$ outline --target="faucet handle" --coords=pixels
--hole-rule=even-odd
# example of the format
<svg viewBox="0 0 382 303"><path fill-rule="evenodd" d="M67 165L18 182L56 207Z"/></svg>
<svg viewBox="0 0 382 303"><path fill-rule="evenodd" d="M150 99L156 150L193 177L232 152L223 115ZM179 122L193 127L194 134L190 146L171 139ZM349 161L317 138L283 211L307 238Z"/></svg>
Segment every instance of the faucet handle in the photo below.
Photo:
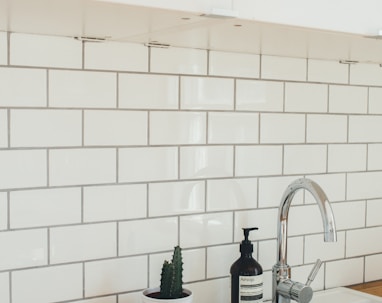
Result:
<svg viewBox="0 0 382 303"><path fill-rule="evenodd" d="M312 283L316 276L322 264L322 261L319 259L317 259L317 260L309 275L307 279L306 285L308 286Z"/></svg>
<svg viewBox="0 0 382 303"><path fill-rule="evenodd" d="M278 284L277 289L278 293L285 297L286 298L294 300L300 303L308 303L311 301L313 294L312 288L311 287L299 282L295 282L289 279L283 281Z"/></svg>

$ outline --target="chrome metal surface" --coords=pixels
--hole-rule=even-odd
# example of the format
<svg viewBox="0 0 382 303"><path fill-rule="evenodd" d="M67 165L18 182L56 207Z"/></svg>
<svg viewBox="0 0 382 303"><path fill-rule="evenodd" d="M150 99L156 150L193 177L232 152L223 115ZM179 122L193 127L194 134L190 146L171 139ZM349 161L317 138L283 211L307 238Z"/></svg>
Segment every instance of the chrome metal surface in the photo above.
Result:
<svg viewBox="0 0 382 303"><path fill-rule="evenodd" d="M278 226L278 238L277 253L278 259L273 268L273 286L272 303L289 303L291 299L302 303L306 303L310 301L312 292L310 285L318 271L321 261L318 260L309 277L306 285L301 283L292 281L290 267L287 263L287 239L288 235L287 230L288 216L291 203L296 192L300 189L308 190L314 197L319 207L322 219L324 231L324 239L327 243L336 241L336 231L334 217L327 196L319 185L313 181L305 178L302 178L295 181L288 186L283 195L279 209Z"/></svg>

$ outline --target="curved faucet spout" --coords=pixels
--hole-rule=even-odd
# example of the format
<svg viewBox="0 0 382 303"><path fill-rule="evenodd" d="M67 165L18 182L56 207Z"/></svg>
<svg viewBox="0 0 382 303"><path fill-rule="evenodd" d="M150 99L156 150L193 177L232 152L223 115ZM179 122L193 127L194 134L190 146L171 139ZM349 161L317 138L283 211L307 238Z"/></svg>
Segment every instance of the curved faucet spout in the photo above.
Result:
<svg viewBox="0 0 382 303"><path fill-rule="evenodd" d="M320 186L312 180L304 178L300 178L290 184L283 194L279 209L278 232L278 264L282 267L287 265L287 229L288 215L291 203L296 192L300 189L308 190L314 197L319 207L321 213L324 231L324 240L327 242L332 242L336 241L336 231L334 217L330 204L326 195Z"/></svg>
<svg viewBox="0 0 382 303"><path fill-rule="evenodd" d="M319 207L322 218L324 230L324 241L336 241L336 231L333 213L329 202L326 195L319 185L313 181L308 179L302 178L295 181L288 186L283 195L279 209L278 232L278 259L272 270L273 274L273 291L272 303L290 303L290 300L296 300L300 303L307 303L312 299L313 292L310 286L310 277L306 285L302 283L291 281L290 267L287 263L287 231L288 215L291 203L296 192L300 189L308 190L314 197ZM317 265L319 268L320 263L319 259ZM315 267L315 272L319 269Z"/></svg>

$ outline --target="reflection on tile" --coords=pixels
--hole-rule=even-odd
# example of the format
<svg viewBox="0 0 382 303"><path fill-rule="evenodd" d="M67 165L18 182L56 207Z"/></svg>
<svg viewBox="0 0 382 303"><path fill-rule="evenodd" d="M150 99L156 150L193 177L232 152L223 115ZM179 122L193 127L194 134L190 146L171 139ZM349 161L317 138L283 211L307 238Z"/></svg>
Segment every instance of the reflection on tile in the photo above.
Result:
<svg viewBox="0 0 382 303"><path fill-rule="evenodd" d="M181 109L199 109L222 110L232 110L234 107L234 79L197 77L181 77L181 86L180 101Z"/></svg>
<svg viewBox="0 0 382 303"><path fill-rule="evenodd" d="M186 181L182 182L158 183L149 184L149 216L160 216L191 213L200 212L204 212L205 208L205 185L204 181Z"/></svg>
<svg viewBox="0 0 382 303"><path fill-rule="evenodd" d="M208 116L208 141L210 144L229 143L258 143L259 116L257 113L237 113L211 112Z"/></svg>
<svg viewBox="0 0 382 303"><path fill-rule="evenodd" d="M83 283L82 264L71 264L69 265L54 266L24 270L14 272L12 276L12 300L14 303L33 302L52 302L72 300L80 298L83 292Z"/></svg>
<svg viewBox="0 0 382 303"><path fill-rule="evenodd" d="M260 56L255 54L246 54L234 53L215 51L209 51L209 75L224 76L242 77L255 78L259 78Z"/></svg>
<svg viewBox="0 0 382 303"><path fill-rule="evenodd" d="M150 115L150 144L154 145L169 144L202 144L206 142L206 114L201 112L152 112ZM175 124L178 127L174 127Z"/></svg>
<svg viewBox="0 0 382 303"><path fill-rule="evenodd" d="M47 246L47 231L42 229L37 229L33 230L12 231L0 233L0 244L2 248L0 262L0 270L3 270L15 268L23 268L37 266L46 265L48 261Z"/></svg>
<svg viewBox="0 0 382 303"><path fill-rule="evenodd" d="M178 237L178 219L175 217L169 217L165 218L149 219L133 221L127 221L119 223L119 255L132 255L151 252L156 252L165 250L170 247L172 248L176 245ZM166 238L162 236L166 234Z"/></svg>
<svg viewBox="0 0 382 303"><path fill-rule="evenodd" d="M186 216L180 218L180 245L185 248L190 247L195 247L207 245L222 244L229 243L232 239L232 217L231 213L214 213L210 214Z"/></svg>
<svg viewBox="0 0 382 303"><path fill-rule="evenodd" d="M119 107L131 109L133 108L142 109L177 109L179 101L179 77L168 75L132 74L120 74L118 78L119 82ZM143 86L146 89L142 89Z"/></svg>
<svg viewBox="0 0 382 303"><path fill-rule="evenodd" d="M191 179L210 177L233 177L233 148L230 146L210 146L206 147L182 147L180 150L180 177L183 179L193 178Z"/></svg>
<svg viewBox="0 0 382 303"><path fill-rule="evenodd" d="M236 83L236 109L239 110L267 111L274 111L283 112L284 84L280 82L245 80L238 79Z"/></svg>

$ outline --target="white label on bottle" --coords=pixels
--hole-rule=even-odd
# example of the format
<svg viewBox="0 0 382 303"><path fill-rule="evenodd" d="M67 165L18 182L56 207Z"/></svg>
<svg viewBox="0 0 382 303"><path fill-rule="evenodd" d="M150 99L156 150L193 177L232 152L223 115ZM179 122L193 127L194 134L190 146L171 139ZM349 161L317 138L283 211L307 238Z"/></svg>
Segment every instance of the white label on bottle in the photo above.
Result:
<svg viewBox="0 0 382 303"><path fill-rule="evenodd" d="M262 275L252 276L239 276L239 303L259 303L263 302L263 275L261 274Z"/></svg>

